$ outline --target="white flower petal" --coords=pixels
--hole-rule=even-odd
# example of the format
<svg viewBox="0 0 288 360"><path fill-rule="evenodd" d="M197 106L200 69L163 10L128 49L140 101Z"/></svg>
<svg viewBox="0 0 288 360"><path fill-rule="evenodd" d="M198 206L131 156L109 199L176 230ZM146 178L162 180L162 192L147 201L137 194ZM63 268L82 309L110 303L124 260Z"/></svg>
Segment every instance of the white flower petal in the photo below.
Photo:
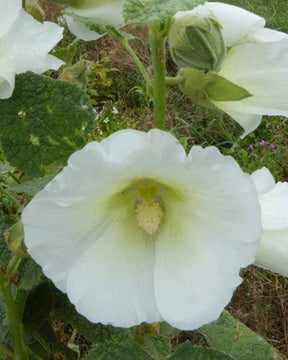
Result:
<svg viewBox="0 0 288 360"><path fill-rule="evenodd" d="M19 13L22 8L22 0L0 0L0 14L2 15L0 25L0 38L2 38L9 29L16 19Z"/></svg>
<svg viewBox="0 0 288 360"><path fill-rule="evenodd" d="M10 98L13 92L13 90L15 86L15 75L10 73L6 74L1 74L0 77L0 99L6 99Z"/></svg>
<svg viewBox="0 0 288 360"><path fill-rule="evenodd" d="M258 249L255 264L258 266L280 274L284 276L288 277L288 228L283 230L275 231L264 230L262 235Z"/></svg>
<svg viewBox="0 0 288 360"><path fill-rule="evenodd" d="M215 105L216 106L226 113L233 119L244 129L244 133L240 136L241 139L245 138L248 134L254 131L260 124L262 119L262 115L257 115L232 111L229 110L229 106L227 107L225 106L225 102L220 103L212 101Z"/></svg>
<svg viewBox="0 0 288 360"><path fill-rule="evenodd" d="M273 42L282 40L288 38L288 34L278 31L266 28L264 28L257 31L249 36L249 41L262 42Z"/></svg>
<svg viewBox="0 0 288 360"><path fill-rule="evenodd" d="M234 83L246 89L252 96L239 101L213 102L216 106L228 112L235 112L259 115L288 115L288 89L287 85L288 79L288 71L287 67L288 57L288 40L284 39L273 43L268 42L264 43L250 43L233 47L228 53L223 63L219 74Z"/></svg>
<svg viewBox="0 0 288 360"><path fill-rule="evenodd" d="M222 32L224 40L226 46L230 47L236 44L240 41L247 38L251 34L262 28L264 28L265 24L265 20L261 17L257 15L239 7L227 4L216 2L207 2L203 5L200 5L192 10L191 13L198 15L202 17L209 17L215 20L220 24L222 28Z"/></svg>
<svg viewBox="0 0 288 360"><path fill-rule="evenodd" d="M265 167L262 168L256 171L251 174L251 177L255 185L259 195L269 192L275 188L276 183L270 171Z"/></svg>
<svg viewBox="0 0 288 360"><path fill-rule="evenodd" d="M191 207L183 209L177 207L172 209L175 213L174 218L178 214L179 222L168 224L160 235L156 243L155 286L156 300L161 314L165 321L178 328L185 330L195 329L218 318L226 305L231 298L234 290L240 284L239 269L253 262L257 247L257 242L260 237L259 205L257 201L257 195L248 175L243 174L232 158L222 156L215 148L202 149L198 147L192 150L189 171L191 184L185 195ZM236 188L241 191L235 193Z"/></svg>
<svg viewBox="0 0 288 360"><path fill-rule="evenodd" d="M284 183L278 182L272 191L265 193L260 196L260 200L262 217L262 223L263 229L268 230L279 230L283 229L288 228L288 183Z"/></svg>
<svg viewBox="0 0 288 360"><path fill-rule="evenodd" d="M137 325L143 322L156 322L161 320L155 301L153 278L154 266L154 244L143 236L139 236L139 231L131 229L123 229L120 224L113 224L113 228L105 234L102 238L86 249L85 253L73 267L68 279L67 288L70 300L76 307L77 311L96 323L111 324L115 326L126 327Z"/></svg>
<svg viewBox="0 0 288 360"><path fill-rule="evenodd" d="M29 14L22 9L19 14L19 15L5 36L1 45L1 49L3 53L2 55L10 54L7 56L19 56L19 54L32 54L44 56L48 54L52 49L62 38L63 29L56 24L51 22L40 23Z"/></svg>
<svg viewBox="0 0 288 360"><path fill-rule="evenodd" d="M67 7L67 12L73 13L79 16L87 18L90 22L94 22L96 24L100 24L105 25L109 24L115 27L119 27L124 24L124 21L122 15L123 0L116 0L112 1L106 2L104 4L93 7L86 9L79 9L72 7ZM74 19L68 15L63 15L66 21L69 29L74 35L80 39L87 41L97 40L102 36L96 32L89 29L85 24L78 21Z"/></svg>
<svg viewBox="0 0 288 360"><path fill-rule="evenodd" d="M104 35L99 34L96 32L89 29L85 24L81 23L78 21L74 20L71 16L65 15L64 14L64 18L71 33L76 36L76 37L85 41L90 41L97 40L103 36Z"/></svg>

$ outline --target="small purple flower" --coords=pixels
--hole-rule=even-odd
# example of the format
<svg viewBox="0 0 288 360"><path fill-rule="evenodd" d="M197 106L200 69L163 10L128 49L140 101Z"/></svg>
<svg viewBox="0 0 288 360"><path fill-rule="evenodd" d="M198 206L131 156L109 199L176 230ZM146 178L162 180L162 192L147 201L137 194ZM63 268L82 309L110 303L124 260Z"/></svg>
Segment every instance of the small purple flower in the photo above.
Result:
<svg viewBox="0 0 288 360"><path fill-rule="evenodd" d="M249 150L254 150L254 147L251 143L248 147Z"/></svg>
<svg viewBox="0 0 288 360"><path fill-rule="evenodd" d="M270 147L270 149L275 149L276 145L275 147L275 144L271 144Z"/></svg>
<svg viewBox="0 0 288 360"><path fill-rule="evenodd" d="M268 144L269 143L265 141L261 141L260 143L259 141L259 146L267 146Z"/></svg>

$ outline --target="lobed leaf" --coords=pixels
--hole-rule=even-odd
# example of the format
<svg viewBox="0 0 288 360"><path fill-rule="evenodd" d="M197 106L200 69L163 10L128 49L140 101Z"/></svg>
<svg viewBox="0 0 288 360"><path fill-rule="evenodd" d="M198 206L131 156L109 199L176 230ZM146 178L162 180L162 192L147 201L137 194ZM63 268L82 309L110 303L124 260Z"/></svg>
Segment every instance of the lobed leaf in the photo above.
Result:
<svg viewBox="0 0 288 360"><path fill-rule="evenodd" d="M203 0L126 0L124 4L123 12L125 21L127 23L139 23L144 25L155 22L164 22L176 14L176 12L181 11L190 10L204 2Z"/></svg>
<svg viewBox="0 0 288 360"><path fill-rule="evenodd" d="M186 342L186 343L182 344L172 355L169 359L170 360L223 360L233 360L235 359L226 354L210 348L198 346L194 346L190 343Z"/></svg>

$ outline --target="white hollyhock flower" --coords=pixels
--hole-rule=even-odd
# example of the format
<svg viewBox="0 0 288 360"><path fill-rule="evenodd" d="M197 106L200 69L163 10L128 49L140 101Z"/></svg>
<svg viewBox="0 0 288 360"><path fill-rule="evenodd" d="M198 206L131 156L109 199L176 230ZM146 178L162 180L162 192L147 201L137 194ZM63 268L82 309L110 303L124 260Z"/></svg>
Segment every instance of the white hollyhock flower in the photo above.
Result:
<svg viewBox="0 0 288 360"><path fill-rule="evenodd" d="M147 133L134 130L121 130L98 143L93 141L70 157L67 167L31 201L22 214L25 234L25 242L31 255L43 268L44 273L51 278L57 287L66 293L78 311L91 321L123 327L129 327L144 322L156 322L164 320L181 329L195 329L218 318L236 288L242 282L238 270L253 262L260 236L260 210L257 191L249 175L245 174L231 157L224 157L214 146L203 149L195 145L188 156L175 137L161 130L152 130Z"/></svg>
<svg viewBox="0 0 288 360"><path fill-rule="evenodd" d="M55 45L61 40L63 29L57 25L51 22L40 23L22 9L22 0L0 0L0 13L1 17L0 26L0 99L5 99L10 97L13 92L15 84L15 74L19 74L30 70L37 73L41 73L51 69L56 70L64 63L53 56L48 54Z"/></svg>
<svg viewBox="0 0 288 360"><path fill-rule="evenodd" d="M274 178L267 168L265 167L254 172L251 176L259 194L259 198L261 207L263 231L256 258L256 265L281 274L288 277L288 182L278 182L276 185Z"/></svg>
<svg viewBox="0 0 288 360"><path fill-rule="evenodd" d="M288 35L284 33L265 28L265 20L261 17L236 6L215 2L207 2L203 5L201 5L188 12L180 12L176 14L175 18L180 18L189 14L212 18L221 25L224 42L228 49L227 54L222 63L221 69L218 74L235 84L247 90L252 96L236 101L211 101L217 107L228 114L243 127L245 131L242 137L256 129L259 125L263 115L281 115L288 116L288 85Z"/></svg>
<svg viewBox="0 0 288 360"><path fill-rule="evenodd" d="M111 25L117 28L123 25L124 21L122 15L122 9L124 0L93 0L89 2L88 6L84 6L80 8L72 7L68 7L67 10L68 13L72 13L76 15L87 19L91 23L99 24L104 25ZM90 41L99 39L102 35L94 31L90 30L88 26L69 15L63 15L67 23L69 30L78 38L86 41Z"/></svg>

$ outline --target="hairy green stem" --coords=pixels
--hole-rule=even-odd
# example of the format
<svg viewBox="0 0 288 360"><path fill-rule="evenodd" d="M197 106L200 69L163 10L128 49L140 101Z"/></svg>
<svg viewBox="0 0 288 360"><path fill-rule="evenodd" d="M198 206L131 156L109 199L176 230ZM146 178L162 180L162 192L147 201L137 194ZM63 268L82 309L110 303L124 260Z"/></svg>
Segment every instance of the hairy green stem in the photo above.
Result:
<svg viewBox="0 0 288 360"><path fill-rule="evenodd" d="M21 312L17 304L14 300L12 294L10 284L8 278L0 272L0 290L2 295L9 324L9 327L12 338L13 349L14 355L15 360L28 360L27 348L26 348L24 340L24 331L21 319Z"/></svg>
<svg viewBox="0 0 288 360"><path fill-rule="evenodd" d="M163 129L165 124L166 106L167 89L165 84L166 70L165 42L166 36L163 35L159 29L157 29L158 25L150 25L150 42L152 57L152 61L154 77L153 99L154 105L154 125L156 128Z"/></svg>

